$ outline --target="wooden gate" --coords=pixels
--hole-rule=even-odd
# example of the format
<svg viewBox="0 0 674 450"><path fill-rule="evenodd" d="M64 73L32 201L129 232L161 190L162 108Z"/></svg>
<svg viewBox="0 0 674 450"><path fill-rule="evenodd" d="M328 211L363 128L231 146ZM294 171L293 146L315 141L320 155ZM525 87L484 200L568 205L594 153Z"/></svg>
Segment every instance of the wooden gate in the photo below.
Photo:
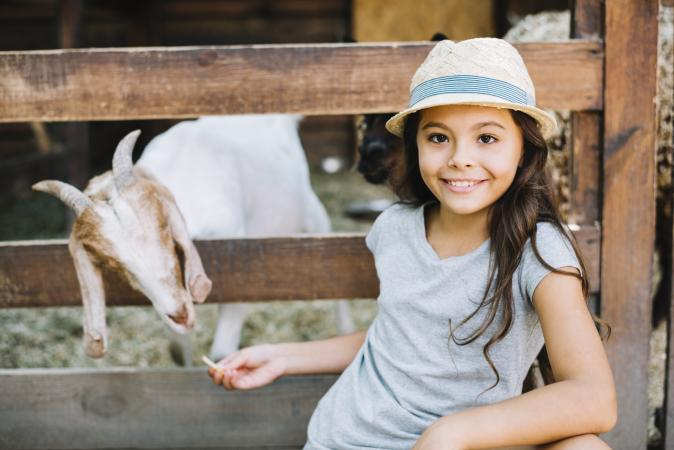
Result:
<svg viewBox="0 0 674 450"><path fill-rule="evenodd" d="M629 450L646 448L647 412L647 379L655 225L655 110L658 1L654 0L624 1L576 0L571 39L565 42L517 44L535 82L540 107L573 110L572 219L576 236L588 261L592 292L600 294L601 316L612 324L613 334L606 347L618 387L619 423L606 437L613 448ZM398 111L406 105L409 79L433 43L384 43L372 44L271 45L133 48L0 52L0 118L1 122L107 120L192 117L205 114L263 113L346 114ZM318 399L333 382L334 376L288 377L262 389L248 392L225 392L207 382L203 369L149 370L123 369L102 370L0 369L0 447L17 449L188 448L297 448L304 444L306 423ZM200 241L198 247L215 287L210 302L376 297L378 286L372 260L361 235L335 235L318 237ZM78 305L79 291L64 240L0 243L0 308ZM143 298L123 287L113 286L107 296L108 305L143 304ZM674 426L670 425L666 436L667 448L674 448ZM674 405L674 394L669 390L667 405ZM668 423L674 423L672 407L667 412Z"/></svg>

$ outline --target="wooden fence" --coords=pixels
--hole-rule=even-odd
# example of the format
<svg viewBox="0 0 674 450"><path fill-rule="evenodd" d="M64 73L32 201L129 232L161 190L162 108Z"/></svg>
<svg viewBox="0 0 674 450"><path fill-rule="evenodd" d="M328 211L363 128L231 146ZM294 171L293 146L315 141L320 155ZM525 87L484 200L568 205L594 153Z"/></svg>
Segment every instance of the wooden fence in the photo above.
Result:
<svg viewBox="0 0 674 450"><path fill-rule="evenodd" d="M575 232L589 264L592 290L600 296L601 316L614 326L607 348L619 394L619 423L606 437L613 448L630 450L646 448L647 412L647 378L651 309L650 298L655 229L655 110L658 1L652 0L628 1L577 0L573 12L573 39L557 43L517 44L533 77L540 107L573 110L572 214ZM386 43L378 44L344 44L90 49L16 52L0 52L0 121L59 121L194 117L203 114L256 113L350 114L397 111L405 105L410 75L432 47L432 43ZM253 392L226 392L207 383L202 370L18 370L0 370L0 448L30 449L119 448L298 448L304 443L306 422L318 399L334 380L334 376L290 377ZM358 298L377 296L377 282L371 258L360 235L332 235L315 237L205 241L197 243L207 271L215 283L211 301L222 302L279 299ZM0 307L40 307L78 304L79 292L64 241L7 242L0 245ZM143 299L122 287L113 286L108 294L108 305L139 304ZM666 448L674 449L674 426L668 426ZM667 409L668 424L674 423L672 408ZM673 395L667 391L668 405L672 405Z"/></svg>

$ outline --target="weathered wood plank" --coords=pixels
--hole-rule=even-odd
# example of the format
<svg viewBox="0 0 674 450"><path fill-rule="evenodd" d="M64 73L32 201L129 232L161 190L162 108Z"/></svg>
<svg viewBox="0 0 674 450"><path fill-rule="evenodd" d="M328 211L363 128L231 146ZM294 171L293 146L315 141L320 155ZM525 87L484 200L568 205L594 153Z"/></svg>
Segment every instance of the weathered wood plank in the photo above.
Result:
<svg viewBox="0 0 674 450"><path fill-rule="evenodd" d="M602 219L601 316L613 326L613 333L606 346L617 386L619 411L617 426L605 436L611 447L629 449L645 449L647 440L648 397L647 392L649 345L651 326L651 296L655 231L656 180L655 163L655 118L657 31L658 0L642 0L634 2L605 2L605 80L603 208Z"/></svg>
<svg viewBox="0 0 674 450"><path fill-rule="evenodd" d="M197 245L207 273L214 283L209 302L222 302L297 299L345 298L369 298L378 296L378 284L373 262L362 235L343 235L330 237L252 239L200 241ZM21 243L0 243L0 304L4 307L41 306L75 306L80 304L80 294L71 260L64 241L25 241ZM141 295L130 290L125 284L106 274L106 295L108 305L140 305L149 303Z"/></svg>
<svg viewBox="0 0 674 450"><path fill-rule="evenodd" d="M599 186L601 135L600 137L601 114L597 112L573 112L571 118L571 127L572 133L570 167L570 181L571 185L569 222L579 224L594 224L599 218ZM602 20L602 8L600 0L572 0L571 38L596 39L600 36Z"/></svg>
<svg viewBox="0 0 674 450"><path fill-rule="evenodd" d="M271 448L301 448L305 441L308 421L318 401L337 378L333 375L294 377L283 378L268 386L251 391L227 391L211 382L204 368L185 370L153 370L131 369L94 370L74 369L34 369L0 370L0 418L0 449L120 449Z"/></svg>
<svg viewBox="0 0 674 450"><path fill-rule="evenodd" d="M196 243L208 275L213 281L213 289L208 302L243 302L273 300L358 298L375 298L378 294L378 281L372 257L364 242L363 235L335 235L320 237L308 237L201 241ZM74 270L65 241L28 241L0 244L0 308L21 307L80 306L80 294ZM599 285L599 231L593 227L584 227L574 233L586 260L592 289ZM106 304L111 305L148 305L148 300L108 274L106 278Z"/></svg>
<svg viewBox="0 0 674 450"><path fill-rule="evenodd" d="M572 114L571 121L572 133L570 166L570 209L568 221L572 223L587 225L594 224L599 218L599 181L601 154L600 122L601 118L599 113L591 112L578 112Z"/></svg>
<svg viewBox="0 0 674 450"><path fill-rule="evenodd" d="M89 177L89 128L87 123L67 123L63 130L63 135L67 153L68 182L81 189L85 187ZM83 6L82 0L60 0L58 20L59 24L59 44L61 48L73 48L81 46Z"/></svg>
<svg viewBox="0 0 674 450"><path fill-rule="evenodd" d="M571 0L571 24L570 28L571 34L570 38L583 39L596 39L600 38L601 34L603 20L602 13L602 0Z"/></svg>
<svg viewBox="0 0 674 450"><path fill-rule="evenodd" d="M291 112L311 115L386 112L400 110L406 104L410 77L432 47L432 43L386 43L382 44L321 44L58 50L23 52L0 52L0 121L48 121L103 120L182 117L213 114ZM601 43L588 41L571 41L564 43L518 44L536 85L538 104L544 107L578 110L602 109L602 58Z"/></svg>

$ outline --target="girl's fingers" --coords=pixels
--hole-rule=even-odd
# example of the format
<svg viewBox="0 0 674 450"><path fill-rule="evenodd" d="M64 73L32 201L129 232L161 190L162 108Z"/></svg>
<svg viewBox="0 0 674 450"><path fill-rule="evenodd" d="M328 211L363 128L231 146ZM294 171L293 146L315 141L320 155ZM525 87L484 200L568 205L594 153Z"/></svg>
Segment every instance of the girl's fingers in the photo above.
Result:
<svg viewBox="0 0 674 450"><path fill-rule="evenodd" d="M237 369L245 365L247 361L246 355L241 350L227 357L217 364L224 370L233 369Z"/></svg>
<svg viewBox="0 0 674 450"><path fill-rule="evenodd" d="M221 371L217 371L211 368L209 368L209 375L212 377L214 384L222 384L223 374Z"/></svg>
<svg viewBox="0 0 674 450"><path fill-rule="evenodd" d="M218 366L222 366L227 364L241 351L235 351L219 361L217 363Z"/></svg>
<svg viewBox="0 0 674 450"><path fill-rule="evenodd" d="M228 390L228 391L233 389L232 384L232 377L234 373L234 371L230 370L223 370L221 378L222 380L222 387L223 387Z"/></svg>

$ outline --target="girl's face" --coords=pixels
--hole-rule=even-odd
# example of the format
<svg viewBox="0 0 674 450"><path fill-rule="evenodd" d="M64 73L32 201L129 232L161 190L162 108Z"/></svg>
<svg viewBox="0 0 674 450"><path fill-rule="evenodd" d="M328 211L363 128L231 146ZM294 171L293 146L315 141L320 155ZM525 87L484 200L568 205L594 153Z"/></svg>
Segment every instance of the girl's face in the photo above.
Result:
<svg viewBox="0 0 674 450"><path fill-rule="evenodd" d="M441 209L453 214L468 215L484 212L505 193L512 182L523 156L523 141L522 132L513 119L508 109L467 105L443 105L422 110L417 133L417 143L419 154L419 165L422 178L430 190L440 202Z"/></svg>

